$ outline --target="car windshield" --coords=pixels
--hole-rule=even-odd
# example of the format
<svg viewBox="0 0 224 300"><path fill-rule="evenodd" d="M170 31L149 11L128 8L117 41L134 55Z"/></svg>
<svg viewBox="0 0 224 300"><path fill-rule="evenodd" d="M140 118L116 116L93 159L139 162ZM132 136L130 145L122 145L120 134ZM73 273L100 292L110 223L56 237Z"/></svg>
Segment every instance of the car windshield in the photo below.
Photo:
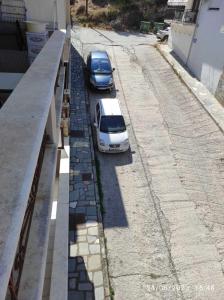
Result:
<svg viewBox="0 0 224 300"><path fill-rule="evenodd" d="M101 118L100 131L104 133L118 133L126 131L126 128L123 116L118 115L116 116L102 116Z"/></svg>
<svg viewBox="0 0 224 300"><path fill-rule="evenodd" d="M91 69L94 74L110 74L111 72L111 67L110 63L108 59L93 59L92 62Z"/></svg>

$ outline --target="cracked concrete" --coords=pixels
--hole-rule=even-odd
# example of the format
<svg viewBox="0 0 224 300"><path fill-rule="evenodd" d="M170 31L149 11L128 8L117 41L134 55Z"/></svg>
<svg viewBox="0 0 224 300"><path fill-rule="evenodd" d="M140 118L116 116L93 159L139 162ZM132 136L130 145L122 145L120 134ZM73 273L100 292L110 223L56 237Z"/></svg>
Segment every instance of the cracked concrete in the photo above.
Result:
<svg viewBox="0 0 224 300"><path fill-rule="evenodd" d="M224 256L223 220L224 206L223 202L224 142L223 134L200 104L184 85L166 62L152 45L155 41L149 36L118 33L75 28L73 43L81 45L85 57L91 49L107 49L116 70L114 74L116 89L111 95L120 99L130 137L131 151L125 154L111 155L97 154L100 162L102 186L104 195L104 204L106 212L104 216L104 230L107 242L109 273L116 300L135 299L162 299L166 300L185 299L223 299L224 293L223 260ZM89 97L92 112L96 102L99 98L112 96L105 93L90 92ZM113 44L121 46L112 47Z"/></svg>

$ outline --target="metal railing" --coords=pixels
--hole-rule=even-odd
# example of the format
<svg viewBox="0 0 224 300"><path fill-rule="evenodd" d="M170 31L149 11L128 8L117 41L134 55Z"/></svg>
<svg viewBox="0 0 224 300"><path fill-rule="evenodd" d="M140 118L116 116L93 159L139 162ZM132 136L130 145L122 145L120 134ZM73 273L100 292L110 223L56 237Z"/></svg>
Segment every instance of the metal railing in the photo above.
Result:
<svg viewBox="0 0 224 300"><path fill-rule="evenodd" d="M40 151L36 168L31 189L27 206L19 239L18 247L14 263L10 277L8 288L11 300L18 300L18 294L20 281L23 269L23 266L25 258L26 251L32 219L34 208L36 197L38 186L44 155L46 142L48 140L45 133L42 142Z"/></svg>
<svg viewBox="0 0 224 300"><path fill-rule="evenodd" d="M196 22L197 12L198 11L189 10L185 10L183 15L182 22L187 23L194 23Z"/></svg>
<svg viewBox="0 0 224 300"><path fill-rule="evenodd" d="M174 21L178 21L184 23L195 23L196 21L197 15L197 11L191 10L192 9L188 9L184 11L175 11L174 16Z"/></svg>

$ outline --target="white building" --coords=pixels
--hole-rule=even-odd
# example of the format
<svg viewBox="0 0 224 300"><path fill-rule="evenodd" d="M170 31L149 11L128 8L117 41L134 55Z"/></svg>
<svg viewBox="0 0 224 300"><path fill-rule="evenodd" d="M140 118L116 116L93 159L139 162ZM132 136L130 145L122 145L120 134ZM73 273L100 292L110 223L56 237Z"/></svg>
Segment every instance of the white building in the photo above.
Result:
<svg viewBox="0 0 224 300"><path fill-rule="evenodd" d="M70 1L60 0L47 0L49 1L43 0L37 0L39 1L31 0L24 0L26 5L27 11L27 19L36 20L50 24L58 24L58 28L61 29L65 29L67 24L69 20L69 9Z"/></svg>
<svg viewBox="0 0 224 300"><path fill-rule="evenodd" d="M224 103L223 73L224 61L224 0L169 0L167 5L175 7L175 9L182 8L183 13L175 14L176 18L171 25L171 34L169 44L177 56L180 58L184 65L188 67L192 73L194 75L218 98L220 102Z"/></svg>

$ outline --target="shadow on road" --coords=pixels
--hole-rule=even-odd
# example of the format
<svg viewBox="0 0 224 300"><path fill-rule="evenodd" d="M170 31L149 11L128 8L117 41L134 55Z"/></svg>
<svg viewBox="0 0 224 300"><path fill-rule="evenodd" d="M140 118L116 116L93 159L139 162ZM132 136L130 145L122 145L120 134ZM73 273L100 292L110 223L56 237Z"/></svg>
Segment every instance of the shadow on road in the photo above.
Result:
<svg viewBox="0 0 224 300"><path fill-rule="evenodd" d="M101 153L97 151L96 153L98 160L100 163L100 167L101 181L103 192L103 201L104 205L105 213L103 220L104 228L123 227L128 227L128 221L126 215L121 189L117 173L117 168L120 167L125 166L132 163L132 155L130 150L124 153L114 154L107 154Z"/></svg>

